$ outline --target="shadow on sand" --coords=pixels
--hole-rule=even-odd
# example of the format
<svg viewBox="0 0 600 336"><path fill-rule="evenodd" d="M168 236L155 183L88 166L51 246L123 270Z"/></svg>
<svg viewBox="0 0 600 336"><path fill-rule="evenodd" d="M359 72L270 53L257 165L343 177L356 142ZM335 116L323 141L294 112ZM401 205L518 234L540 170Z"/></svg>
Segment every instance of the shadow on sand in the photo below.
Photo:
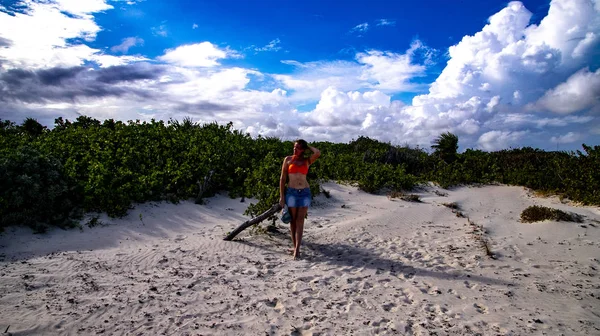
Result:
<svg viewBox="0 0 600 336"><path fill-rule="evenodd" d="M330 243L326 244L306 241L303 243L301 260L311 263L317 263L326 264L338 267L359 268L366 268L375 270L378 272L389 272L390 275L395 277L402 276L406 279L410 279L416 276L430 277L447 280L472 281L491 285L506 286L516 286L518 284L505 280L467 273L463 273L454 269L444 270L434 270L406 265L399 261L386 258L373 251L352 245L336 243L334 244ZM277 254L288 254L281 251L287 250L291 245L286 234L281 233L277 233L270 236L281 246L286 246L280 250L274 250L266 247L258 242L246 241L235 241L255 248L265 250Z"/></svg>

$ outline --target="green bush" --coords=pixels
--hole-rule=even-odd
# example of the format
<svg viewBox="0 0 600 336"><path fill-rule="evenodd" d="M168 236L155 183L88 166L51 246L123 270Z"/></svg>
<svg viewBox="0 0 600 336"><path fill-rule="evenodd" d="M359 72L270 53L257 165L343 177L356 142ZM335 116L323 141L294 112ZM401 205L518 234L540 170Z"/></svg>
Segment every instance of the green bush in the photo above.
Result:
<svg viewBox="0 0 600 336"><path fill-rule="evenodd" d="M1 151L0 156L0 227L15 225L26 225L39 232L45 231L47 224L54 225L65 228L75 226L74 219L79 201L74 183L64 175L61 163L56 159L50 156L42 154L34 148L27 146L14 151Z"/></svg>
<svg viewBox="0 0 600 336"><path fill-rule="evenodd" d="M246 214L252 216L263 212L279 201L279 180L283 158L292 153L293 142L261 137L253 139L247 134L233 129L233 124L221 125L216 123L198 124L187 118L182 121L116 121L109 119L103 122L81 115L74 122L57 118L53 129L48 129L29 117L20 125L0 119L1 198L1 226L12 225L38 226L42 223L64 226L71 214L77 210L105 212L112 216L124 216L134 203L165 200L176 202L182 199L194 199L199 203L219 191L228 191L231 197L255 197L259 202L249 205ZM373 193L385 189L393 191L409 191L418 183L433 181L444 187L466 184L496 182L527 187L550 194L556 193L580 203L600 205L600 146L583 146L583 152L546 152L538 149L526 148L490 152L468 149L463 153L456 153L457 139L447 134L448 146L438 140L435 154L429 154L423 149L395 146L362 136L349 143L316 142L311 144L321 150L322 155L310 168L308 178L313 196L320 192L320 181L355 182L362 190Z"/></svg>

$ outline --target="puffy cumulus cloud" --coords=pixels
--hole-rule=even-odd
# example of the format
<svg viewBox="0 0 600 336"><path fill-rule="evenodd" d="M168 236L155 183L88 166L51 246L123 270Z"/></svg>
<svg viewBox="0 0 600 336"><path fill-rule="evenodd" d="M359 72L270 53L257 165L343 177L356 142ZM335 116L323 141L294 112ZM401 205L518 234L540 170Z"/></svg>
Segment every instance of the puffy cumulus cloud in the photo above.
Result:
<svg viewBox="0 0 600 336"><path fill-rule="evenodd" d="M248 75L254 71L241 68L215 69L195 69L176 67L170 69L169 73L161 79L164 92L178 100L185 102L190 102L196 99L221 99L225 100L237 91L243 90L250 81Z"/></svg>
<svg viewBox="0 0 600 336"><path fill-rule="evenodd" d="M547 91L534 105L533 109L538 109L545 110L560 114L569 114L593 108L595 112L600 112L600 69L594 72L590 72L587 68L585 68L572 75L566 81Z"/></svg>
<svg viewBox="0 0 600 336"><path fill-rule="evenodd" d="M518 131L514 132L508 131L490 131L482 134L479 138L477 142L480 148L484 150L490 151L494 151L504 149L510 147L514 145L518 145L521 139L528 134L528 131Z"/></svg>
<svg viewBox="0 0 600 336"><path fill-rule="evenodd" d="M359 53L357 56L357 61L364 65L362 70L361 79L370 84L373 88L390 91L407 91L413 88L410 83L410 80L417 76L424 75L425 66L421 65L412 64L409 54L399 54L372 50L365 53Z"/></svg>
<svg viewBox="0 0 600 336"><path fill-rule="evenodd" d="M519 2L512 2L505 8L490 18L488 24L479 32L472 36L466 36L456 45L449 48L450 59L446 67L431 87L428 95L418 98L420 102L438 99L459 99L463 97L481 96L488 99L495 95L499 96L504 103L514 103L521 99L525 102L541 96L540 88L557 85L572 74L573 69L579 69L587 65L592 56L589 52L577 58L572 57L574 50L583 44L598 47L598 39L584 42L586 34L597 36L600 31L598 14L589 0L556 0L551 3L549 13L538 26L529 24L532 14Z"/></svg>
<svg viewBox="0 0 600 336"><path fill-rule="evenodd" d="M551 139L552 143L563 144L568 143L572 143L577 141L580 139L580 135L573 132L568 132L568 133L557 137L553 136Z"/></svg>
<svg viewBox="0 0 600 336"><path fill-rule="evenodd" d="M168 49L163 56L158 57L159 60L181 66L186 67L213 67L219 65L218 60L228 58L238 58L242 56L238 53L229 49L221 49L209 42L205 41L200 43L179 46L173 49Z"/></svg>
<svg viewBox="0 0 600 336"><path fill-rule="evenodd" d="M519 2L511 2L503 9L492 16L482 30L471 36L466 36L448 50L449 59L443 71L431 86L427 94L416 96L411 104L403 110L414 119L426 118L431 131L442 126L447 129L473 135L481 132L478 142L466 144L488 149L503 147L514 144L518 141L531 142L541 135L530 131L532 127L538 128L563 126L577 127L580 118L553 118L541 112L551 112L563 114L576 113L590 114L599 109L598 71L587 70L600 50L600 13L598 3L588 0L553 0L550 5L548 15L537 25L530 24L532 14ZM588 121L597 120L589 115L581 118ZM533 110L539 111L532 115Z"/></svg>
<svg viewBox="0 0 600 336"><path fill-rule="evenodd" d="M423 124L423 120L413 120L403 112L404 105L399 101L393 101L389 95L377 90L364 92L352 91L345 92L332 87L324 90L318 103L313 111L293 114L293 118L287 120L299 120L298 128L303 137L310 140L325 140L339 142L347 142L362 135L397 144L429 145L432 134Z"/></svg>
<svg viewBox="0 0 600 336"><path fill-rule="evenodd" d="M370 127L374 122L373 115L378 109L389 108L390 104L390 97L379 91L375 91L362 93L354 91L345 93L337 90L332 87L330 87L322 92L321 98L314 111L309 114L307 119L311 124L315 124L321 126L338 126L342 125L359 126L365 124ZM370 120L365 121L366 117Z"/></svg>
<svg viewBox="0 0 600 336"><path fill-rule="evenodd" d="M307 112L295 111L287 99L282 99L280 104L268 112L269 120L259 119L248 127L247 131L253 135L275 136L287 139L292 139L300 136L310 141L322 141L347 142L361 135L367 136L384 141L395 143L429 145L432 134L410 119L402 111L404 105L398 101L392 101L390 96L380 91L343 91L330 87L324 90L314 110Z"/></svg>
<svg viewBox="0 0 600 336"><path fill-rule="evenodd" d="M284 123L280 121L275 120L275 118L269 115L264 122L257 122L245 128L245 131L253 136L274 137L278 138L291 140L292 139L296 139L302 136L298 128L292 125Z"/></svg>

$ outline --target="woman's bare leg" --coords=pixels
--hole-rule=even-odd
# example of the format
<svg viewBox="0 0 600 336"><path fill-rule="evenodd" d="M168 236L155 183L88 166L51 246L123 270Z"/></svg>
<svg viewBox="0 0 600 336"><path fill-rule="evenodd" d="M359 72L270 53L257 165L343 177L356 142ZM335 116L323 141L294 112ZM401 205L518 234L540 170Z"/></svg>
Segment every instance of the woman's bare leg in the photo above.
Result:
<svg viewBox="0 0 600 336"><path fill-rule="evenodd" d="M295 219L295 237L294 246L295 248L293 256L294 256L294 260L300 256L300 248L302 240L304 224L304 220L307 213L308 207L300 207L297 211Z"/></svg>
<svg viewBox="0 0 600 336"><path fill-rule="evenodd" d="M297 212L298 208L293 207L295 208L288 208L292 217L291 221L290 222L290 230L293 246L292 252L293 251L295 251L296 243L296 229L297 231L296 219L298 211Z"/></svg>

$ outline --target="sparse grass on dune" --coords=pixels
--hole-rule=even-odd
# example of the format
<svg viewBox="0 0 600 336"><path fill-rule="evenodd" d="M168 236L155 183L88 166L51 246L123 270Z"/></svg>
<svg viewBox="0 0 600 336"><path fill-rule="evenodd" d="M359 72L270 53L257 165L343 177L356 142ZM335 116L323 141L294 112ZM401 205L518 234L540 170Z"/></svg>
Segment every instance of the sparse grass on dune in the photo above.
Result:
<svg viewBox="0 0 600 336"><path fill-rule="evenodd" d="M582 217L580 215L572 213L567 213L560 210L542 206L535 205L527 208L521 213L521 221L525 223L530 223L547 220L576 222L579 223L583 221Z"/></svg>
<svg viewBox="0 0 600 336"><path fill-rule="evenodd" d="M469 218L467 216L467 220L472 229L472 232L470 232L474 238L480 245L485 252L487 256L493 259L497 258L495 254L491 251L491 244L488 238L485 237L486 231L483 226L484 225L477 224Z"/></svg>
<svg viewBox="0 0 600 336"><path fill-rule="evenodd" d="M450 203L442 203L442 205L451 209L453 213L455 213L457 217L465 218L464 217L466 216L460 211L460 207L456 202L452 202Z"/></svg>
<svg viewBox="0 0 600 336"><path fill-rule="evenodd" d="M410 202L421 202L420 198L418 195L414 194L407 194L409 195L404 195L400 197L402 200Z"/></svg>
<svg viewBox="0 0 600 336"><path fill-rule="evenodd" d="M400 191L392 191L387 194L388 199L400 198L401 199L408 202L421 202L420 198L418 195L414 194L406 194Z"/></svg>
<svg viewBox="0 0 600 336"><path fill-rule="evenodd" d="M453 202L449 203L443 203L441 204L451 209L458 210L459 210L459 206L456 202Z"/></svg>

